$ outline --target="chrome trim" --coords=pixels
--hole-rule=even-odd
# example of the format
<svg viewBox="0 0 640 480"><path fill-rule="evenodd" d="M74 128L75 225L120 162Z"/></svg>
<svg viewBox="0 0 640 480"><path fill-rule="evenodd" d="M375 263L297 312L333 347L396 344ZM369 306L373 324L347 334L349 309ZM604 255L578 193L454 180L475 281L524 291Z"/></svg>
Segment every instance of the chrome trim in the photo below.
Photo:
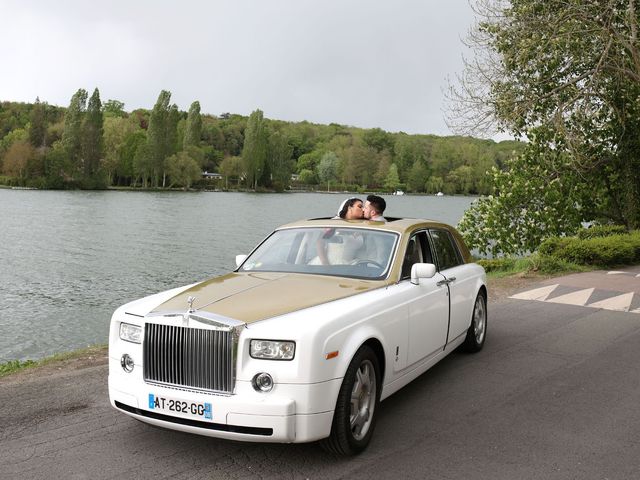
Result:
<svg viewBox="0 0 640 480"><path fill-rule="evenodd" d="M223 394L234 394L237 369L237 356L240 333L246 327L245 323L232 320L231 325L220 322L225 318L205 313L190 314L181 313L148 314L149 320L161 316L165 318L180 317L183 321L180 325L173 322L145 322L143 346L143 374L145 382L177 388ZM201 327L188 325L190 320L200 323Z"/></svg>
<svg viewBox="0 0 640 480"><path fill-rule="evenodd" d="M200 323L205 324L214 328L224 329L240 327L246 327L246 323L229 317L208 312L200 311L196 311L192 313L181 311L155 311L147 314L144 318L163 317L181 317L187 321L191 319Z"/></svg>

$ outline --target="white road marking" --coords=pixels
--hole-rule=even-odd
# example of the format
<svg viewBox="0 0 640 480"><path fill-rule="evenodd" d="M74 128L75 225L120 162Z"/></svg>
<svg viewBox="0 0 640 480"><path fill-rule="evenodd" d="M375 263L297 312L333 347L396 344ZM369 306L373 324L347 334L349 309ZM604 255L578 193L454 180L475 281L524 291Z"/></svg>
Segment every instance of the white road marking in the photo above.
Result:
<svg viewBox="0 0 640 480"><path fill-rule="evenodd" d="M547 302L563 304L575 305L584 306L595 289L593 288L581 290L560 296L552 299L546 300Z"/></svg>
<svg viewBox="0 0 640 480"><path fill-rule="evenodd" d="M547 286L524 292L512 296L509 298L528 300L534 300L543 301L554 291L558 284L554 284L556 285Z"/></svg>
<svg viewBox="0 0 640 480"><path fill-rule="evenodd" d="M586 304L596 288L589 288L577 291L549 299L548 297L560 284L546 286L523 292L511 296L508 298L524 300L543 301L560 304L576 305L613 311L619 311L631 313L640 314L640 308L631 310L631 304L633 303L635 292L624 293L616 296L592 303Z"/></svg>
<svg viewBox="0 0 640 480"><path fill-rule="evenodd" d="M628 312L630 308L631 304L633 300L634 292L631 292L607 299L587 305L589 307L607 309L605 310L623 311Z"/></svg>

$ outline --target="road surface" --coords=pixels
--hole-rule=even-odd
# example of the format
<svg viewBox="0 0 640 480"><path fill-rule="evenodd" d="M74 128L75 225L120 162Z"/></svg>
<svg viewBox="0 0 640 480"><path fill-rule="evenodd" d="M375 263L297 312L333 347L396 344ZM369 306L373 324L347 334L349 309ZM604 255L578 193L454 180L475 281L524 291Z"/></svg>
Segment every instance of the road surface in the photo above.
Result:
<svg viewBox="0 0 640 480"><path fill-rule="evenodd" d="M352 479L356 478L431 479L640 479L640 309L640 266L616 273L600 272L556 278L528 286L513 297L490 300L488 337L484 350L474 355L455 353L381 404L376 432L368 450L354 458L334 457L315 444L301 445L252 444L219 440L153 428L117 412L108 404L106 362L102 359L0 378L0 479L269 479Z"/></svg>

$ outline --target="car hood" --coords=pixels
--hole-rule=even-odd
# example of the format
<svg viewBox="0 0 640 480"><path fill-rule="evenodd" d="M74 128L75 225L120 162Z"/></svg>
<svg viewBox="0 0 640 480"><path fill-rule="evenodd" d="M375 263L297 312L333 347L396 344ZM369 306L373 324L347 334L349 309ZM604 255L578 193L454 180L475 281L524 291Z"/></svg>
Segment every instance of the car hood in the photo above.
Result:
<svg viewBox="0 0 640 480"><path fill-rule="evenodd" d="M387 282L361 280L338 277L270 272L250 273L243 272L229 274L199 283L177 294L154 309L151 314L164 314L187 311L189 297L194 297L193 308L196 312L202 311L249 323L284 314L347 297L385 286Z"/></svg>

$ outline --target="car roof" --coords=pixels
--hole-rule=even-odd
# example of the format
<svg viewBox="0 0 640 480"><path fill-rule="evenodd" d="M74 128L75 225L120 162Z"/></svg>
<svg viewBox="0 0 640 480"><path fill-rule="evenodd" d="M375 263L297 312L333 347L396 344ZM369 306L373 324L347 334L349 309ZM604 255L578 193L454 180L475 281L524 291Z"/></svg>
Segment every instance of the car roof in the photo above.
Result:
<svg viewBox="0 0 640 480"><path fill-rule="evenodd" d="M347 226L357 228L369 228L379 230L383 230L400 233L404 233L408 231L412 231L418 228L444 228L450 230L454 228L444 223L432 220L411 218L387 217L385 222L365 220L366 219L348 220L327 217L325 218L317 218L292 222L278 227L278 229L309 227L343 227Z"/></svg>

